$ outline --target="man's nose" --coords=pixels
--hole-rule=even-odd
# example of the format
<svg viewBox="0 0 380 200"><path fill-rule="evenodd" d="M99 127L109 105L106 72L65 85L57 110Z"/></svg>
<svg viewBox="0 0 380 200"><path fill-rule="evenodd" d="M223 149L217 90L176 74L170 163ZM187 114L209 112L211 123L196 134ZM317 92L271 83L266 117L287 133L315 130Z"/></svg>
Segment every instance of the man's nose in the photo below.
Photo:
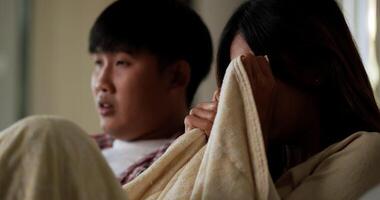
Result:
<svg viewBox="0 0 380 200"><path fill-rule="evenodd" d="M112 67L110 66L105 66L101 71L98 76L96 80L96 83L95 88L96 92L114 93L115 91L115 87L113 83L112 74Z"/></svg>

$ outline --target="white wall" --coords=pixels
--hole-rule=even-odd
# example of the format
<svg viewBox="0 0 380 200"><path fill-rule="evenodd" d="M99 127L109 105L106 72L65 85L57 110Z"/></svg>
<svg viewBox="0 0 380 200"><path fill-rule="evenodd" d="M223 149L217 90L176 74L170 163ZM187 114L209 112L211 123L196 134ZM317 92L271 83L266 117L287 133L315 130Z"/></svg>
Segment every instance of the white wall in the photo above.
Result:
<svg viewBox="0 0 380 200"><path fill-rule="evenodd" d="M20 57L19 41L20 35L20 16L21 12L20 5L20 1L12 0L0 0L0 71L0 130L1 130L8 126L17 119L19 112L19 108L20 98L19 94L20 88L20 78L19 74L20 62L19 63Z"/></svg>
<svg viewBox="0 0 380 200"><path fill-rule="evenodd" d="M218 44L220 37L222 31L227 21L238 6L246 0L194 0L193 2L194 8L201 16L210 30L213 41L214 51L214 61L217 50ZM198 91L194 100L194 103L208 101L212 98L213 93L216 88L216 82L215 61L210 72L210 73L205 81L201 85Z"/></svg>
<svg viewBox="0 0 380 200"><path fill-rule="evenodd" d="M30 101L28 105L29 109L29 114L53 114L63 116L76 122L86 130L91 133L99 132L98 119L93 105L93 101L90 92L90 77L93 66L92 62L87 52L88 40L88 34L92 24L100 13L112 0L99 0L95 1L91 0L33 0L34 4L32 10L33 14L31 30L30 67L30 82L29 87Z"/></svg>
<svg viewBox="0 0 380 200"><path fill-rule="evenodd" d="M380 86L379 82L380 78L379 61L380 56L379 49L376 49L376 43L380 43L377 35L379 35L379 24L380 20L375 16L379 16L380 7L376 5L379 4L380 0L339 0L342 10L345 16L347 22L351 31L364 65L378 101L380 104Z"/></svg>

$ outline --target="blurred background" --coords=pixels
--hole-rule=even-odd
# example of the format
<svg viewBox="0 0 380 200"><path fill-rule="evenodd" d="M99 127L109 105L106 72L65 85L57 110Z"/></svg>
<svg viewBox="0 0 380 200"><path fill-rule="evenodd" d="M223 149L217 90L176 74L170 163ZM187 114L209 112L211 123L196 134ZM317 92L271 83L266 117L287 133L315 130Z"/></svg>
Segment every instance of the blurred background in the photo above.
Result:
<svg viewBox="0 0 380 200"><path fill-rule="evenodd" d="M0 131L24 116L36 114L51 114L63 116L76 122L90 133L100 133L98 121L90 91L90 77L93 65L87 50L89 30L95 19L106 6L114 0L0 0ZM356 42L378 100L380 96L379 71L378 62L380 58L380 0L338 0L341 6ZM240 0L187 0L186 2L198 12L208 26L213 38L215 52L223 26L234 10L244 1ZM194 103L209 100L216 86L214 66L208 77L202 84L196 96Z"/></svg>

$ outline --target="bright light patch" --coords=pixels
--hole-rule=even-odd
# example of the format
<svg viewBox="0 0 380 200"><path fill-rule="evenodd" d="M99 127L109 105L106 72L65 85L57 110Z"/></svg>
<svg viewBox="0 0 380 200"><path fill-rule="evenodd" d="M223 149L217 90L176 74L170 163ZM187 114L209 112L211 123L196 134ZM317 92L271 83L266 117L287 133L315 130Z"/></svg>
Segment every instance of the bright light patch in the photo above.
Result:
<svg viewBox="0 0 380 200"><path fill-rule="evenodd" d="M377 30L376 21L377 23L376 14L376 0L369 0L368 5L368 21L369 41L370 39L369 46L369 59L367 68L367 72L371 83L374 88L379 84L379 71L378 64L376 56L376 44L375 40L376 36L376 28Z"/></svg>

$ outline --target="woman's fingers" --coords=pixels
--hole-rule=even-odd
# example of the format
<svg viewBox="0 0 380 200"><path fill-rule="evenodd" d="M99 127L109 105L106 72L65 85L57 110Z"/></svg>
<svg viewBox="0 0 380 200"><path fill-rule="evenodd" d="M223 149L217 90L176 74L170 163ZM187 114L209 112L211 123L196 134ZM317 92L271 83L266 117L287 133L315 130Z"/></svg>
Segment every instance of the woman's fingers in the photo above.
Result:
<svg viewBox="0 0 380 200"><path fill-rule="evenodd" d="M242 62L245 67L246 71L248 72L253 79L259 78L261 77L263 73L257 59L257 56L255 56L252 54L247 54L243 56L242 57Z"/></svg>
<svg viewBox="0 0 380 200"><path fill-rule="evenodd" d="M192 109L191 108L190 115L194 115L198 117L199 118L207 120L213 122L215 118L216 114L216 110L207 110L197 107L196 107Z"/></svg>
<svg viewBox="0 0 380 200"><path fill-rule="evenodd" d="M188 131L194 128L198 128L202 130L209 136L217 111L217 106L218 102L217 101L213 101L211 102L207 102L201 103L196 106L192 109L191 110L189 114L185 119L185 127L186 131ZM216 91L213 98L216 99L219 94L219 93L220 92Z"/></svg>
<svg viewBox="0 0 380 200"><path fill-rule="evenodd" d="M215 111L217 110L217 101L214 101L210 102L206 102L200 103L193 108L199 108L204 110Z"/></svg>
<svg viewBox="0 0 380 200"><path fill-rule="evenodd" d="M212 99L212 101L214 101L218 102L219 100L220 92L220 88L218 88L214 93Z"/></svg>
<svg viewBox="0 0 380 200"><path fill-rule="evenodd" d="M211 135L210 134L213 123L214 122L209 121L205 119L203 119L194 115L188 115L185 119L185 123L186 131L188 131L194 128L198 128L204 131L207 136Z"/></svg>
<svg viewBox="0 0 380 200"><path fill-rule="evenodd" d="M242 61L248 72L251 73L251 77L255 79L274 79L271 69L269 61L269 58L266 56L255 56L251 54L246 54L242 59Z"/></svg>
<svg viewBox="0 0 380 200"><path fill-rule="evenodd" d="M242 61L248 75L255 101L261 124L263 130L264 136L270 132L269 130L271 127L275 98L277 92L276 89L276 81L272 73L268 57L264 56L256 56L249 54L242 56Z"/></svg>
<svg viewBox="0 0 380 200"><path fill-rule="evenodd" d="M260 70L262 73L266 78L270 78L272 79L274 78L272 72L269 61L269 58L266 56L257 56L258 68L259 66Z"/></svg>

